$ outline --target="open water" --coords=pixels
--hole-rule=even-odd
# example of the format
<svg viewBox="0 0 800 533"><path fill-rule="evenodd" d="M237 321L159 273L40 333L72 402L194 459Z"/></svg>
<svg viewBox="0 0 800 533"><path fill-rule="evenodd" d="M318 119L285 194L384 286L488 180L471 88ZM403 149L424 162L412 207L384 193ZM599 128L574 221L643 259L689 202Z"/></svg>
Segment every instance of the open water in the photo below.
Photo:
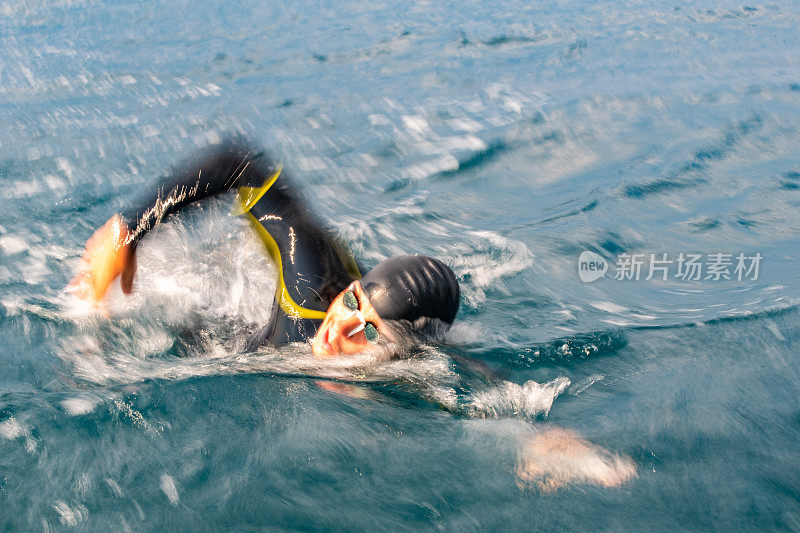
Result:
<svg viewBox="0 0 800 533"><path fill-rule="evenodd" d="M301 1L292 3L185 1L1 0L0 13L0 530L161 530L279 529L382 530L485 530L800 529L800 53L800 8L792 2L405 2ZM243 221L229 215L230 198L208 202L171 220L141 242L135 295L110 291L108 317L88 312L63 291L93 230L178 161L231 135L247 135L280 157L315 207L368 266L402 252L442 257L458 274L463 291L458 321L445 339L390 361L363 356L330 362L315 361L306 345L246 354L232 348L243 332L267 321L275 275ZM578 259L584 250L609 268L601 279L582 282Z"/></svg>

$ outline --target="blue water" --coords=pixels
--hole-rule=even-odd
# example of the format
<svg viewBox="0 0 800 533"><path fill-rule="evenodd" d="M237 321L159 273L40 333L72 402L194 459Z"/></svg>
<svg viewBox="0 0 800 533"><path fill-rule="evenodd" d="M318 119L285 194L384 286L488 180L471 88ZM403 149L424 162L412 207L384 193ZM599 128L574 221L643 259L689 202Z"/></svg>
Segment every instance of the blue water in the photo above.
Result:
<svg viewBox="0 0 800 533"><path fill-rule="evenodd" d="M800 38L800 8L790 3L682 2L458 2L301 2L285 6L251 2L128 2L7 0L0 7L0 529L162 530L277 529L387 530L562 529L800 529L800 275ZM126 298L116 287L108 296L109 316L89 313L63 291L93 230L179 160L236 133L248 135L280 157L315 207L368 266L401 252L441 256L458 274L463 290L460 315L447 338L391 360L363 356L332 362L316 361L306 345L248 354L236 350L245 332L266 321L275 275L243 221L228 215L230 199L208 202L160 227L140 245L136 293ZM613 279L621 253L676 257L681 253L762 255L757 279L680 279L673 264L668 279ZM590 250L612 266L604 278L585 284L578 275L578 256ZM571 446L546 445L564 435Z"/></svg>

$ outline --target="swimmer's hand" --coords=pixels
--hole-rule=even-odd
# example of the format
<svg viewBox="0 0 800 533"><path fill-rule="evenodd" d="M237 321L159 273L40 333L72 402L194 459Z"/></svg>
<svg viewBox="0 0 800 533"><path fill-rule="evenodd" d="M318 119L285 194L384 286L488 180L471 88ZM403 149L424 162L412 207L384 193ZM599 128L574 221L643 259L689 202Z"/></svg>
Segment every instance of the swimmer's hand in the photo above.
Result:
<svg viewBox="0 0 800 533"><path fill-rule="evenodd" d="M121 287L123 292L127 294L131 292L134 275L136 270L135 247L132 242L131 232L120 215L115 215L97 230L87 242L79 270L66 289L79 297L97 306L102 299L108 287L115 278L121 275Z"/></svg>

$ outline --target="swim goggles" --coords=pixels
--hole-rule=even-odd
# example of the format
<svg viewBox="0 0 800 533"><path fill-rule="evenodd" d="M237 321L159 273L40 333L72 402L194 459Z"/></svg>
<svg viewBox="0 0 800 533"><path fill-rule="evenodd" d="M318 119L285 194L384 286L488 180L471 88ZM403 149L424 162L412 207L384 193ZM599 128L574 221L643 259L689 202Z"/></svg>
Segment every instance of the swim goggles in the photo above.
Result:
<svg viewBox="0 0 800 533"><path fill-rule="evenodd" d="M378 342L379 337L379 333L373 324L365 321L364 317L359 308L359 302L352 290L348 290L344 293L342 301L345 308L346 308L354 313L354 315L360 319L360 324L351 330L347 336L349 337L362 330L364 330L366 338L369 342L374 344Z"/></svg>

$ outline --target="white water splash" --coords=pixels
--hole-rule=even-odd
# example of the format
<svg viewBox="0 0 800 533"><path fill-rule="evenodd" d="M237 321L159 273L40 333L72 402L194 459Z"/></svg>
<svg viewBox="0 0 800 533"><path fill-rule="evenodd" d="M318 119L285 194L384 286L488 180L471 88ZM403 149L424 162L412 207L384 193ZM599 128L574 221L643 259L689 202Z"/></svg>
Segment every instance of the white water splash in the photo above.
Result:
<svg viewBox="0 0 800 533"><path fill-rule="evenodd" d="M514 417L529 419L542 415L548 414L556 397L562 393L570 384L570 380L565 377L560 377L543 385L532 380L526 382L521 386L511 382L507 382L487 390L475 393L469 404L469 411L476 416L491 418Z"/></svg>
<svg viewBox="0 0 800 533"><path fill-rule="evenodd" d="M62 500L58 500L54 503L53 508L56 512L62 525L67 526L77 526L79 522L82 522L88 518L88 509L84 506L80 504L74 504L72 507Z"/></svg>
<svg viewBox="0 0 800 533"><path fill-rule="evenodd" d="M93 397L73 397L61 401L62 408L71 416L76 416L91 413L101 401L99 398Z"/></svg>
<svg viewBox="0 0 800 533"><path fill-rule="evenodd" d="M577 395L581 393L597 382L603 380L605 376L600 374L594 374L575 383L569 388L568 393L571 395Z"/></svg>
<svg viewBox="0 0 800 533"><path fill-rule="evenodd" d="M179 493L177 481L170 475L165 473L161 475L160 482L160 487L169 500L173 505L177 505L179 498Z"/></svg>
<svg viewBox="0 0 800 533"><path fill-rule="evenodd" d="M195 221L188 227L178 219L159 225L137 249L137 273L132 296L123 295L117 283L112 284L108 297L110 311L116 314L127 314L147 308L160 307L175 320L183 320L194 311L222 319L233 317L249 324L265 324L269 319L276 278L274 268L266 257L262 245L243 222L217 213Z"/></svg>
<svg viewBox="0 0 800 533"><path fill-rule="evenodd" d="M0 423L0 437L11 440L30 434L28 428L18 422L15 418L12 417Z"/></svg>
<svg viewBox="0 0 800 533"><path fill-rule="evenodd" d="M19 438L24 438L24 448L27 453L32 454L37 451L37 441L33 438L31 430L27 425L21 423L12 416L8 419L0 423L0 436L9 440L15 440Z"/></svg>

